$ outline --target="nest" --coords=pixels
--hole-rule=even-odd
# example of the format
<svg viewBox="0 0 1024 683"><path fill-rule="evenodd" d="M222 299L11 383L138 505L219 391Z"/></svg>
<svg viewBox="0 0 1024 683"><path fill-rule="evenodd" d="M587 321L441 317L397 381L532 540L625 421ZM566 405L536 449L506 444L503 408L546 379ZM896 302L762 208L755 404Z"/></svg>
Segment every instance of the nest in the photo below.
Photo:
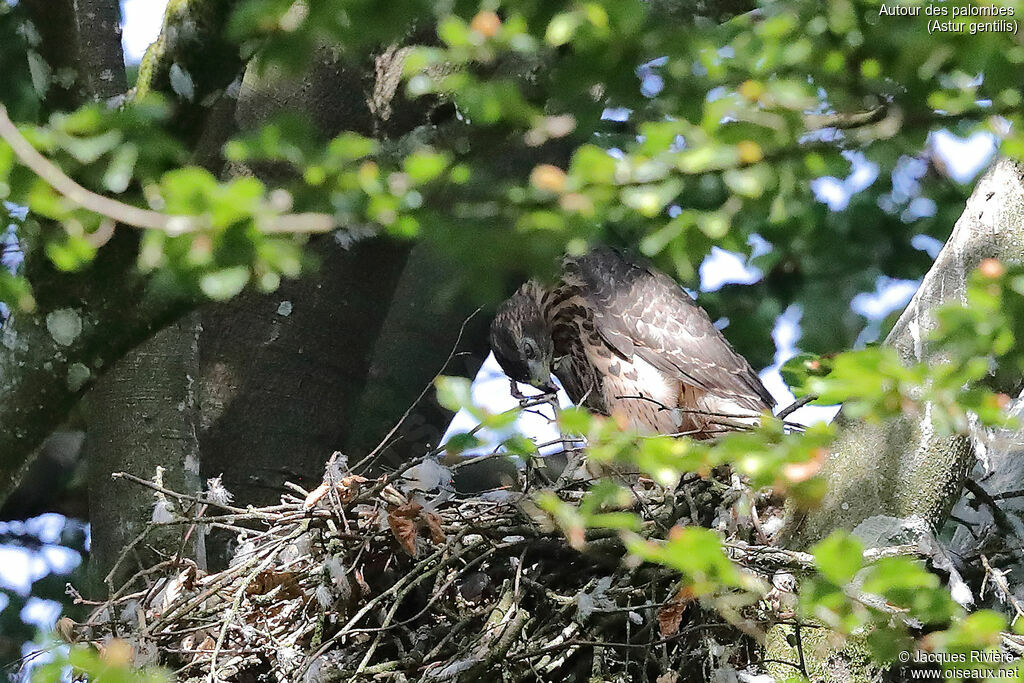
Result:
<svg viewBox="0 0 1024 683"><path fill-rule="evenodd" d="M508 490L461 498L444 486L450 472L426 457L377 478L359 476L335 453L320 486L310 492L294 485L277 506L237 508L216 483L198 497L168 490L156 482L118 475L155 491L158 511L166 501L186 512L178 516L159 514L132 546L144 545L147 534L176 530L182 544L217 527L237 537L235 555L226 569L209 573L183 555L162 560L126 579L81 625L63 619L59 629L67 640L103 643L114 637L131 643L137 664L159 663L173 669L178 680L234 681L483 680L694 680L710 678L717 667L745 667L756 657L758 622L768 620L753 605L727 619L681 591L678 573L628 557L618 532L598 529L566 535L535 505L532 491L543 484L565 501L577 502L593 482L577 475L551 482L529 467L520 471L517 494ZM672 491L631 476L632 508L642 517L645 535L661 539L676 525L719 526L733 539L732 554L769 578L778 568L810 565L810 556L744 543L741 537L762 533L761 527L736 514L735 499L753 494L725 472L705 478L689 475Z"/></svg>

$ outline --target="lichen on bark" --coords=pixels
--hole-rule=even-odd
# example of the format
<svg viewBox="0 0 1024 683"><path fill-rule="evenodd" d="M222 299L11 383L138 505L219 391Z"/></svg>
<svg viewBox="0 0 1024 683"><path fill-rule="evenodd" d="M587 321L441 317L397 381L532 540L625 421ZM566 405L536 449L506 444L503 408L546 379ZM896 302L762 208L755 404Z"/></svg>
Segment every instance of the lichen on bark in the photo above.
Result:
<svg viewBox="0 0 1024 683"><path fill-rule="evenodd" d="M863 520L880 515L902 518L917 516L937 529L959 497L963 481L975 463L975 447L978 435L944 435L933 430L928 405L921 410L880 424L840 418L840 436L833 446L823 473L829 491L821 506L813 510L789 509L780 542L793 549L805 549L836 529L854 530ZM943 358L928 345L928 335L935 325L934 311L940 304L965 300L967 277L985 257L1017 264L1024 259L1024 171L1018 163L1002 158L979 180L951 234L916 293L884 342L896 349L903 362L943 362ZM854 637L823 649L803 646L803 661L814 680L845 682L878 680L877 666L864 656L864 646ZM792 627L776 624L766 638L766 660L796 662L799 655L787 638ZM774 667L772 673L783 678L794 673ZM804 630L829 633L828 629L813 628ZM997 386L1007 392L1015 387Z"/></svg>
<svg viewBox="0 0 1024 683"><path fill-rule="evenodd" d="M840 419L840 434L822 474L828 485L828 495L820 507L811 511L791 510L783 537L786 546L803 549L836 529L851 530L866 518L876 515L903 517L917 515L934 525L940 522L955 501L964 477L974 463L974 449L970 436L938 434L932 429L928 407L882 424ZM998 161L978 182L950 236L918 290L884 342L895 348L904 362L939 362L943 360L929 346L927 336L934 326L933 311L943 303L965 300L967 277L983 258L994 258L1008 262L1020 262L1024 256L1024 184L1021 166L1006 159Z"/></svg>

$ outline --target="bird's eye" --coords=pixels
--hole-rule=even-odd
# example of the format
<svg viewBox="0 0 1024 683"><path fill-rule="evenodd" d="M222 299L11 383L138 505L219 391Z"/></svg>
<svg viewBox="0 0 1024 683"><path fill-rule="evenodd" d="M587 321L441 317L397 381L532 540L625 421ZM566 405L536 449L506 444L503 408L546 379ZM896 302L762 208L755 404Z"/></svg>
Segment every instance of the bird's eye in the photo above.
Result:
<svg viewBox="0 0 1024 683"><path fill-rule="evenodd" d="M524 348L524 355L527 360L532 360L536 359L537 355L537 349L535 345L530 341L526 341Z"/></svg>

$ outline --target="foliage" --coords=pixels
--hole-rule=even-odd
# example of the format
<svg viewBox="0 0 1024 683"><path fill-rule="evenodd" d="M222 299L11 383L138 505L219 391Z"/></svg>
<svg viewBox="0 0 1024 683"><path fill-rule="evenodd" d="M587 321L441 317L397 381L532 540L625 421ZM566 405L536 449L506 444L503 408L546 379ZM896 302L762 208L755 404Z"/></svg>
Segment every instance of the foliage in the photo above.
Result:
<svg viewBox="0 0 1024 683"><path fill-rule="evenodd" d="M994 259L989 259L969 278L965 304L948 304L936 309L934 330L918 333L941 361L904 364L891 347L874 347L846 352L830 357L801 354L789 360L782 369L783 376L798 396L815 396L815 402L826 405L842 404L847 415L878 420L913 411L915 405L929 404L931 421L941 433L967 432L972 414L983 426L1012 427L1002 412L1011 399L1002 390L1012 390L1019 382L1024 361L1017 339L1024 335L1024 270L1019 266L1006 267Z"/></svg>
<svg viewBox="0 0 1024 683"><path fill-rule="evenodd" d="M4 636L0 650L0 661L13 667L23 656L22 645L37 637L40 624L30 624L25 617L27 608L44 604L60 604L61 613L72 618L80 618L84 611L81 606L74 605L66 590L67 583L83 581L85 575L83 559L87 554L87 531L84 523L62 519L56 515L49 515L24 522L0 524L0 538L6 557L20 552L37 556L50 568L42 577L31 572L22 580L31 581L30 585L5 585L0 588L0 631ZM17 563L6 560L12 565Z"/></svg>
<svg viewBox="0 0 1024 683"><path fill-rule="evenodd" d="M785 376L798 393L828 404L841 403L848 414L876 421L923 411L938 433L967 433L973 416L983 425L1005 428L1014 424L1003 412L1010 399L988 387L994 376L1020 377L1022 355L1015 341L1024 323L1024 269L989 260L970 276L966 303L949 303L935 310L936 327L923 342L942 352L943 362L905 366L891 348L875 347L844 352L829 358L799 356L788 363ZM797 608L801 618L818 622L845 636L867 633L872 654L879 662L893 662L900 652L920 648L947 653L998 648L1008 623L1000 613L981 610L968 614L920 560L909 557L886 557L867 563L860 540L839 530L812 548L814 571L801 578ZM817 476L836 430L833 426L789 427L781 420L765 416L756 428L724 434L710 443L684 437L643 435L623 429L616 421L573 408L560 412L558 424L563 434L584 436L587 461L625 465L674 490L688 474L707 478L724 466L743 479L756 492L768 488L799 506L812 506L826 493ZM742 606L749 608L768 597L769 584L729 555L731 535L694 526L673 526L662 540L651 536L627 486L603 479L576 506L547 491L536 499L575 547L584 548L588 528L618 529L627 550L639 559L676 570L688 600L700 600L734 623ZM487 418L473 405L467 389L459 393L445 391L446 401ZM447 388L454 380L445 377L438 386ZM920 638L922 627L931 632Z"/></svg>
<svg viewBox="0 0 1024 683"><path fill-rule="evenodd" d="M98 195L165 216L162 228L145 227L131 268L156 289L192 300L224 300L250 287L268 292L313 264L304 248L312 216L326 216L342 241L377 235L442 243L452 263L453 278L492 304L510 272L549 272L559 255L600 241L631 245L689 284L714 246L747 254L758 237L772 247L753 261L765 277L753 287L727 289L703 300L715 315L730 315L729 336L757 366L768 363L767 330L780 312L795 302L805 313L803 345L810 353L788 365L789 383L822 402L844 402L848 414L879 419L928 404L938 430L964 433L971 413L988 425L1005 424L1003 385L1024 367L1017 346L1024 275L1016 269L990 268L973 279L967 307L941 310L933 343L949 357L945 364L903 366L891 351L875 348L847 352L861 326L846 304L882 276L919 278L929 259L910 244L914 235L946 236L966 189L951 179L932 149L932 132L996 133L1001 153L1024 159L1020 72L1024 49L1009 33L928 33L919 21L881 20L876 0L771 2L719 24L699 15L683 21L657 3L635 0L466 2L245 0L236 4L224 41L263 74L299 73L324 43L350 64L370 63L385 45L409 47L402 70L402 106L453 112L394 137L347 129L324 140L304 118L277 117L226 142L219 161L272 172L273 181L222 177L197 162L196 133L180 135L179 105L194 103L199 75L172 64L165 90L66 111L52 111L45 98L51 82L20 5L0 4L0 60L12 66L0 87L0 100L26 140L54 164L59 175ZM837 535L815 549L817 571L802 584L800 612L846 634L870 624L889 639L872 640L877 656L889 659L910 618L935 629L928 641L939 649L989 644L1006 626L985 612L964 616L928 571L902 557L862 566L855 540ZM808 506L825 494L816 476L834 431L821 426L798 434L776 419L709 444L623 432L615 423L570 410L561 416L564 431L585 436L593 462L634 464L664 486L729 466L756 488L770 488ZM549 496L538 501L579 545L589 527L615 528L636 556L677 570L695 598L733 614L765 595L768 585L736 567L715 532L687 527L651 539L624 506L621 486L594 488L577 508ZM9 144L0 144L0 199L30 211L13 229L25 255L61 274L100 268L110 243L112 215L84 209L57 181L31 173ZM25 265L12 274L0 269L0 300L17 313L39 312L46 281ZM814 192L818 182L848 178L854 164L870 164L878 178L840 210L830 210ZM488 428L507 428L513 418L473 408L466 384L449 378L438 385L442 405L467 408ZM504 448L530 461L536 449L520 435L512 435ZM469 433L448 442L453 455L478 444ZM99 661L77 653L83 669ZM860 593L883 597L884 609Z"/></svg>
<svg viewBox="0 0 1024 683"><path fill-rule="evenodd" d="M734 288L707 299L712 308L736 321L735 342L757 364L768 362L759 339L776 315L794 301L805 309L804 347L819 353L847 347L859 329L842 302L873 285L878 274L916 278L928 260L909 243L918 232L942 238L964 191L929 160L928 133L939 128L999 131L1007 155L1024 149L1019 134L1020 85L1008 76L1024 58L1023 49L998 32L971 36L970 49L957 33L930 35L913 21L880 21L877 2L775 2L716 26L698 18L690 25L646 2L436 4L410 0L380 6L340 1L308 5L268 0L240 2L229 23L229 36L266 71L299 69L308 64L317 41L326 41L353 55L390 42L413 46L404 63L407 95L414 100L448 99L459 117L395 140L374 141L348 131L324 146L301 120L274 120L227 143L225 157L236 162L274 161L295 169L275 192L251 180L219 182L196 168L180 168L187 152L168 138L164 107L148 96L110 112L94 106L22 132L81 184L133 204L206 219L206 227L196 235L150 234L140 248L140 265L191 295L222 299L249 285L268 290L306 264L297 252L304 238L265 235L266 217L292 209L326 212L342 232L379 233L441 241L481 295L495 291L508 269L544 270L566 246L573 252L596 240L634 245L688 282L713 245L746 253L755 233L773 246L754 263L767 275L757 288ZM0 152L0 186L9 185L9 199L62 222L63 232L22 230L24 241L42 240L58 269L84 268L97 249L88 239L101 220L71 206L12 164L9 151ZM815 197L812 180L848 176L854 158L876 165L878 179L842 211L832 212ZM199 77L182 71L164 95L176 101L189 98L187 84ZM2 288L5 302L25 305L24 283ZM901 59L908 49L921 56L919 69ZM8 108L26 124L34 109ZM4 8L7 20L17 25L16 9Z"/></svg>
<svg viewBox="0 0 1024 683"><path fill-rule="evenodd" d="M99 650L90 646L82 645L55 648L58 655L53 660L34 669L31 678L32 683L53 683L57 681L65 680L69 670L74 677L98 683L166 683L171 680L168 672L157 667L147 667L137 668L133 664L133 647L123 640L111 639Z"/></svg>

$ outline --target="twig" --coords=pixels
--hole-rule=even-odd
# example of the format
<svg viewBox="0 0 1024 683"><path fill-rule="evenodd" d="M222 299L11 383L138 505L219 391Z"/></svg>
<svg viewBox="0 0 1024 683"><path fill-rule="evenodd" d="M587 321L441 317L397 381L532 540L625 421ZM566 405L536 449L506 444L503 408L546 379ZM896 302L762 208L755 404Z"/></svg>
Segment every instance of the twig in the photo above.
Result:
<svg viewBox="0 0 1024 683"><path fill-rule="evenodd" d="M997 570L992 568L986 555L982 554L980 557L987 576L990 576L1000 595L1000 601L1011 605L1015 613L1010 625L1013 625L1020 617L1024 616L1024 610L1008 584L1005 577L1009 570Z"/></svg>
<svg viewBox="0 0 1024 683"><path fill-rule="evenodd" d="M777 413L775 417L780 420L783 420L797 410L817 399L817 396L809 394L795 400Z"/></svg>
<svg viewBox="0 0 1024 683"><path fill-rule="evenodd" d="M20 161L64 197L79 207L108 218L120 224L142 229L156 230L171 235L177 235L204 231L210 227L209 218L205 216L170 215L130 205L95 193L82 186L65 174L60 168L37 151L20 132L10 118L5 107L0 103L0 137L8 143ZM298 213L256 218L256 223L260 230L266 233L320 233L332 231L336 225L334 217L324 213Z"/></svg>
<svg viewBox="0 0 1024 683"><path fill-rule="evenodd" d="M762 546L752 545L737 541L725 542L725 547L731 550L730 555L737 561L747 563L755 563L759 566L776 567L785 567L795 569L812 569L816 566L813 554L799 551L795 551L773 546ZM866 549L863 553L863 562L872 563L885 558L901 556L921 556L921 549L915 544L907 544Z"/></svg>
<svg viewBox="0 0 1024 683"><path fill-rule="evenodd" d="M991 495L979 484L969 477L964 480L963 486L981 503L985 504L989 509L992 515L994 521L1001 531L1011 537L1015 536L1016 532L1012 523L1005 512L1001 509Z"/></svg>
<svg viewBox="0 0 1024 683"><path fill-rule="evenodd" d="M888 107L884 104L868 110L859 112L838 112L826 114L808 114L804 116L805 127L809 130L818 130L828 128L843 130L856 128L880 122L888 115Z"/></svg>
<svg viewBox="0 0 1024 683"><path fill-rule="evenodd" d="M444 372L456 354L461 343L466 328L470 321L482 310L478 308L464 319L460 326L457 337L449 354L431 381L427 383L415 399L408 407L401 417L375 448L371 452L352 467L352 471L357 472L363 471L374 464L378 455L383 452L393 436L404 423L415 407L419 404L434 385L436 381Z"/></svg>
<svg viewBox="0 0 1024 683"><path fill-rule="evenodd" d="M217 683L216 670L217 672L216 662L231 624L237 615L243 596L247 588L259 574L270 566L277 557L281 548L285 546L287 542L296 538L304 531L300 528L281 541L275 551L270 553L245 577L236 590L232 604L226 615L224 615L218 637L211 655L210 669L208 680L212 683Z"/></svg>

